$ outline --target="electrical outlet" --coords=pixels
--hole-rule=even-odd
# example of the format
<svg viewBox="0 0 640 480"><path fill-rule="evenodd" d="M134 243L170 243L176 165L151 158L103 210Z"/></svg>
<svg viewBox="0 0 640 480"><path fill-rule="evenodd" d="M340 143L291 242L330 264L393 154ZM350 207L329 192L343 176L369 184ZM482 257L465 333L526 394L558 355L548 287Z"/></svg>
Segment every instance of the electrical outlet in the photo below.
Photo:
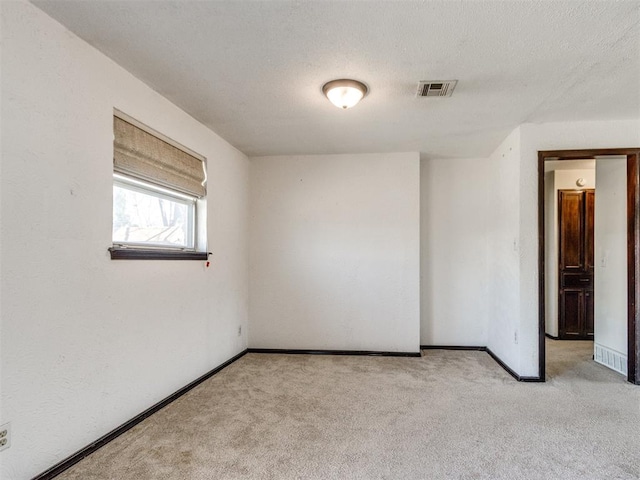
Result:
<svg viewBox="0 0 640 480"><path fill-rule="evenodd" d="M0 425L0 451L4 450L10 447L11 443L11 427L10 423L5 423L7 424Z"/></svg>
<svg viewBox="0 0 640 480"><path fill-rule="evenodd" d="M241 336L242 334L242 326L238 326L238 336Z"/></svg>
<svg viewBox="0 0 640 480"><path fill-rule="evenodd" d="M517 344L518 344L518 333L516 330L514 333L514 343Z"/></svg>

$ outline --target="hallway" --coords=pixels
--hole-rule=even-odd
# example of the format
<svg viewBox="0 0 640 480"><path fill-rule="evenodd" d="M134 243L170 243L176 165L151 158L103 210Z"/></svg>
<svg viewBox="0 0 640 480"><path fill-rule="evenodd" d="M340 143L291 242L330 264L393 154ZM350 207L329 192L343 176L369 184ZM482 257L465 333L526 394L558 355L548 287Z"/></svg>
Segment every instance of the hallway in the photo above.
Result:
<svg viewBox="0 0 640 480"><path fill-rule="evenodd" d="M593 361L594 342L587 340L557 340L546 338L547 382L561 381L566 382L575 381L579 384L583 382L609 382L615 384L626 383L625 377L614 371Z"/></svg>

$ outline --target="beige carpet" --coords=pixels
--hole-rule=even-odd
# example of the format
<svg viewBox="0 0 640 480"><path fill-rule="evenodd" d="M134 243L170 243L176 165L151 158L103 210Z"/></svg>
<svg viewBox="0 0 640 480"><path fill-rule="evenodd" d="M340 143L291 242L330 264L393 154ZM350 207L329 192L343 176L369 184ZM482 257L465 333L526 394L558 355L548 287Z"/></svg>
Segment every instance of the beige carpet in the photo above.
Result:
<svg viewBox="0 0 640 480"><path fill-rule="evenodd" d="M484 352L424 351L422 358L402 358L249 354L58 477L65 480L132 479L536 479L640 479L640 387L629 385L621 376L591 361L592 342L548 342L549 380L546 384L517 383Z"/></svg>

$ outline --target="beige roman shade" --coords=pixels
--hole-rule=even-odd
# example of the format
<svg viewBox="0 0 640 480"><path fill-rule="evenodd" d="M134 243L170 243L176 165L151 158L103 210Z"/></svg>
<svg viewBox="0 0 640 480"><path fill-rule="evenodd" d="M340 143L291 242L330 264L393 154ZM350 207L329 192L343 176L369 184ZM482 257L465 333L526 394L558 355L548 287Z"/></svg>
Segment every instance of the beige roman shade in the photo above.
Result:
<svg viewBox="0 0 640 480"><path fill-rule="evenodd" d="M203 161L130 123L114 115L114 171L120 173L163 186L197 197L203 197L206 193L205 183L206 179Z"/></svg>

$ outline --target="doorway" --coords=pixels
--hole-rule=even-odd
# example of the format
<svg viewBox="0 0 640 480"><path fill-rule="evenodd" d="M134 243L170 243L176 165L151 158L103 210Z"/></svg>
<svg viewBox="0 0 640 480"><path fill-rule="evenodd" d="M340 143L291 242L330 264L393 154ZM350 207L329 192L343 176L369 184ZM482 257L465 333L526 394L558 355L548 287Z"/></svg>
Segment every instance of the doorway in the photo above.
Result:
<svg viewBox="0 0 640 480"><path fill-rule="evenodd" d="M640 312L640 287L637 283L640 279L640 180L639 176L640 148L629 149L568 150L556 151L538 151L539 169L539 203L538 207L539 217L539 365L540 379L545 380L546 358L545 335L546 316L545 309L545 292L546 286L545 273L545 227L546 223L545 218L545 162L591 159L601 156L626 156L627 218L627 253L626 257L627 267L627 363L626 368L628 381L635 384L640 384L640 350L640 330L636 328Z"/></svg>

